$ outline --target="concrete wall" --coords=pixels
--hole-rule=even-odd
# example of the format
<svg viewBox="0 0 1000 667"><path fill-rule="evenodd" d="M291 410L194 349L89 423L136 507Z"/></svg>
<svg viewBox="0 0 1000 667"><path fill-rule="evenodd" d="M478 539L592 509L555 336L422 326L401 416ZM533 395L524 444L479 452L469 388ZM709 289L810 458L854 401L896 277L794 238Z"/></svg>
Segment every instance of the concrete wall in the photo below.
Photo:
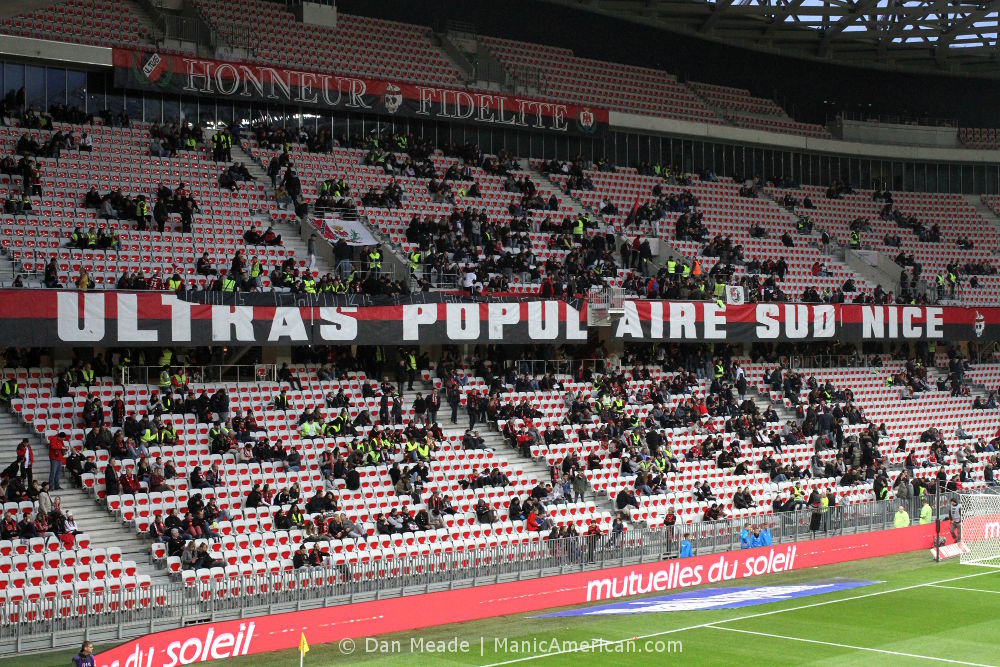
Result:
<svg viewBox="0 0 1000 667"><path fill-rule="evenodd" d="M830 154L887 159L968 163L996 163L1000 157L997 151L913 146L886 145L864 142L808 137L681 120L659 118L611 111L609 115L609 124L613 129L685 136L695 139L771 147Z"/></svg>
<svg viewBox="0 0 1000 667"><path fill-rule="evenodd" d="M927 146L945 148L960 148L957 129L952 127L942 127L854 121L850 120L837 120L835 132L842 140L866 143L893 144L915 146Z"/></svg>
<svg viewBox="0 0 1000 667"><path fill-rule="evenodd" d="M311 2L303 2L301 6L301 19L304 24L317 25L336 29L337 25L337 8L334 6L323 5Z"/></svg>
<svg viewBox="0 0 1000 667"><path fill-rule="evenodd" d="M0 56L10 56L50 62L60 64L69 67L82 65L94 65L106 67L112 67L112 49L30 38L5 35L0 35Z"/></svg>
<svg viewBox="0 0 1000 667"><path fill-rule="evenodd" d="M864 277L870 282L881 285L885 290L898 292L899 278L902 268L893 261L885 253L867 250L857 250L845 249L845 263L856 273Z"/></svg>

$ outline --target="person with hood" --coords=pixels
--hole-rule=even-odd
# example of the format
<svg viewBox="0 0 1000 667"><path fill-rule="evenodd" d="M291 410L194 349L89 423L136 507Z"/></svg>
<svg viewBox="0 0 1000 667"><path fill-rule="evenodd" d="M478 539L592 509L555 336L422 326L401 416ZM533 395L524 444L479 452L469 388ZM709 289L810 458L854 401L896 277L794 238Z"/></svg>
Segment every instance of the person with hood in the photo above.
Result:
<svg viewBox="0 0 1000 667"><path fill-rule="evenodd" d="M740 531L739 535L740 541L740 545L741 549L747 549L751 548L751 542L750 533L747 527L745 525Z"/></svg>

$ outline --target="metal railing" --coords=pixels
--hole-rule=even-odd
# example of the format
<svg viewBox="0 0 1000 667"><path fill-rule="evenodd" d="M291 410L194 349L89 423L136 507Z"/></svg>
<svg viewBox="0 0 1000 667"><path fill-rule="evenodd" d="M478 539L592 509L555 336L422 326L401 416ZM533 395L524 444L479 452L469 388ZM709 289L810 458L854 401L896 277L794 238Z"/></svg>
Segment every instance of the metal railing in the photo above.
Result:
<svg viewBox="0 0 1000 667"><path fill-rule="evenodd" d="M499 84L504 86L507 82L507 72L503 64L496 60L484 49L480 49L480 51L472 55L470 62L473 80Z"/></svg>
<svg viewBox="0 0 1000 667"><path fill-rule="evenodd" d="M351 221L360 220L361 216L356 207L352 210L345 208L340 208L333 206L323 206L313 205L313 215L319 218L323 218L328 214L334 214L341 219ZM353 202L355 201L353 197L345 197Z"/></svg>
<svg viewBox="0 0 1000 667"><path fill-rule="evenodd" d="M863 368L870 368L875 371L882 367L875 361L883 359L881 355L870 355L858 354L844 355L822 354L792 354L778 357L779 362L786 368L792 370L806 368L835 368L840 367Z"/></svg>
<svg viewBox="0 0 1000 667"><path fill-rule="evenodd" d="M249 575L237 568L194 571L194 585L175 583L135 589L113 588L111 580L101 594L61 594L56 587L34 599L7 600L0 615L0 655L78 645L84 637L94 642L123 640L192 623L247 617L534 578L659 561L677 556L680 540L687 536L695 556L739 549L742 528L769 527L774 545L891 528L898 505L903 504L915 523L922 500L882 501L831 507L823 513L809 509L748 518L686 524L670 530L640 527L617 534L560 538L474 550L446 549L404 559L380 559L359 549L352 558L342 551L322 567ZM417 541L419 534L401 534L393 538Z"/></svg>
<svg viewBox="0 0 1000 667"><path fill-rule="evenodd" d="M528 93L532 92L543 93L547 92L546 87L546 80L544 72L539 68L526 65L513 65L509 67L509 74L507 85L516 91L521 92Z"/></svg>
<svg viewBox="0 0 1000 667"><path fill-rule="evenodd" d="M625 289L621 287L593 286L587 294L588 322L609 322L609 316L616 313L621 313L626 295Z"/></svg>
<svg viewBox="0 0 1000 667"><path fill-rule="evenodd" d="M532 377L536 377L546 374L575 376L578 370L583 366L596 372L607 373L617 371L619 368L610 368L607 359L601 358L583 359L508 359L501 362L501 370L512 368L518 373L525 373Z"/></svg>
<svg viewBox="0 0 1000 667"><path fill-rule="evenodd" d="M960 128L960 124L955 118L938 118L925 115L895 114L883 114L860 111L842 111L831 117L827 115L827 123L843 120L872 123L883 123L903 125L912 125Z"/></svg>
<svg viewBox="0 0 1000 667"><path fill-rule="evenodd" d="M156 26L162 33L165 39L171 39L181 41L192 42L198 44L211 44L213 40L212 30L204 21L199 18L180 16L164 13L157 17Z"/></svg>
<svg viewBox="0 0 1000 667"><path fill-rule="evenodd" d="M187 365L186 369L189 383L250 382L275 382L277 378L277 366L273 364L267 364L241 365ZM119 366L116 379L121 385L134 384L158 385L162 366Z"/></svg>

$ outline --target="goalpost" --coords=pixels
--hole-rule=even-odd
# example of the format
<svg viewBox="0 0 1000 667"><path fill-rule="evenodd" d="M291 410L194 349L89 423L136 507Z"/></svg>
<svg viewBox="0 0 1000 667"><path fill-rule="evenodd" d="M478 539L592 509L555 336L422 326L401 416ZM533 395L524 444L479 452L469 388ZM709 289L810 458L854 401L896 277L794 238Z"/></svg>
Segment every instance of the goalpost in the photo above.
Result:
<svg viewBox="0 0 1000 667"><path fill-rule="evenodd" d="M961 540L968 549L960 555L960 563L965 564L1000 568L1000 495L986 494L962 494L959 499L962 509ZM950 509L950 502L942 509L942 519L946 518Z"/></svg>

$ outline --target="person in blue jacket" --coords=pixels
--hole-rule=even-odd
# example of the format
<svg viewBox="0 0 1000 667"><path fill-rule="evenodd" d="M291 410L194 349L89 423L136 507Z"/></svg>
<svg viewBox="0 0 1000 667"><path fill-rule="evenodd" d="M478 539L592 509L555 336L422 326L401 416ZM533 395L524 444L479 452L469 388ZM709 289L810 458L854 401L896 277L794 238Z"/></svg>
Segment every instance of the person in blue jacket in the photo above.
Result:
<svg viewBox="0 0 1000 667"><path fill-rule="evenodd" d="M762 542L762 546L772 546L773 542L771 532L769 526L764 526L760 531Z"/></svg>
<svg viewBox="0 0 1000 667"><path fill-rule="evenodd" d="M754 527L753 534L751 535L749 540L751 548L756 548L760 547L765 546L761 533L762 532L759 526Z"/></svg>
<svg viewBox="0 0 1000 667"><path fill-rule="evenodd" d="M741 549L747 549L751 547L751 539L749 530L744 526L740 532L740 541Z"/></svg>
<svg viewBox="0 0 1000 667"><path fill-rule="evenodd" d="M691 543L689 539L690 535L685 533L682 540L680 544L679 558L691 557L693 554L693 549Z"/></svg>

